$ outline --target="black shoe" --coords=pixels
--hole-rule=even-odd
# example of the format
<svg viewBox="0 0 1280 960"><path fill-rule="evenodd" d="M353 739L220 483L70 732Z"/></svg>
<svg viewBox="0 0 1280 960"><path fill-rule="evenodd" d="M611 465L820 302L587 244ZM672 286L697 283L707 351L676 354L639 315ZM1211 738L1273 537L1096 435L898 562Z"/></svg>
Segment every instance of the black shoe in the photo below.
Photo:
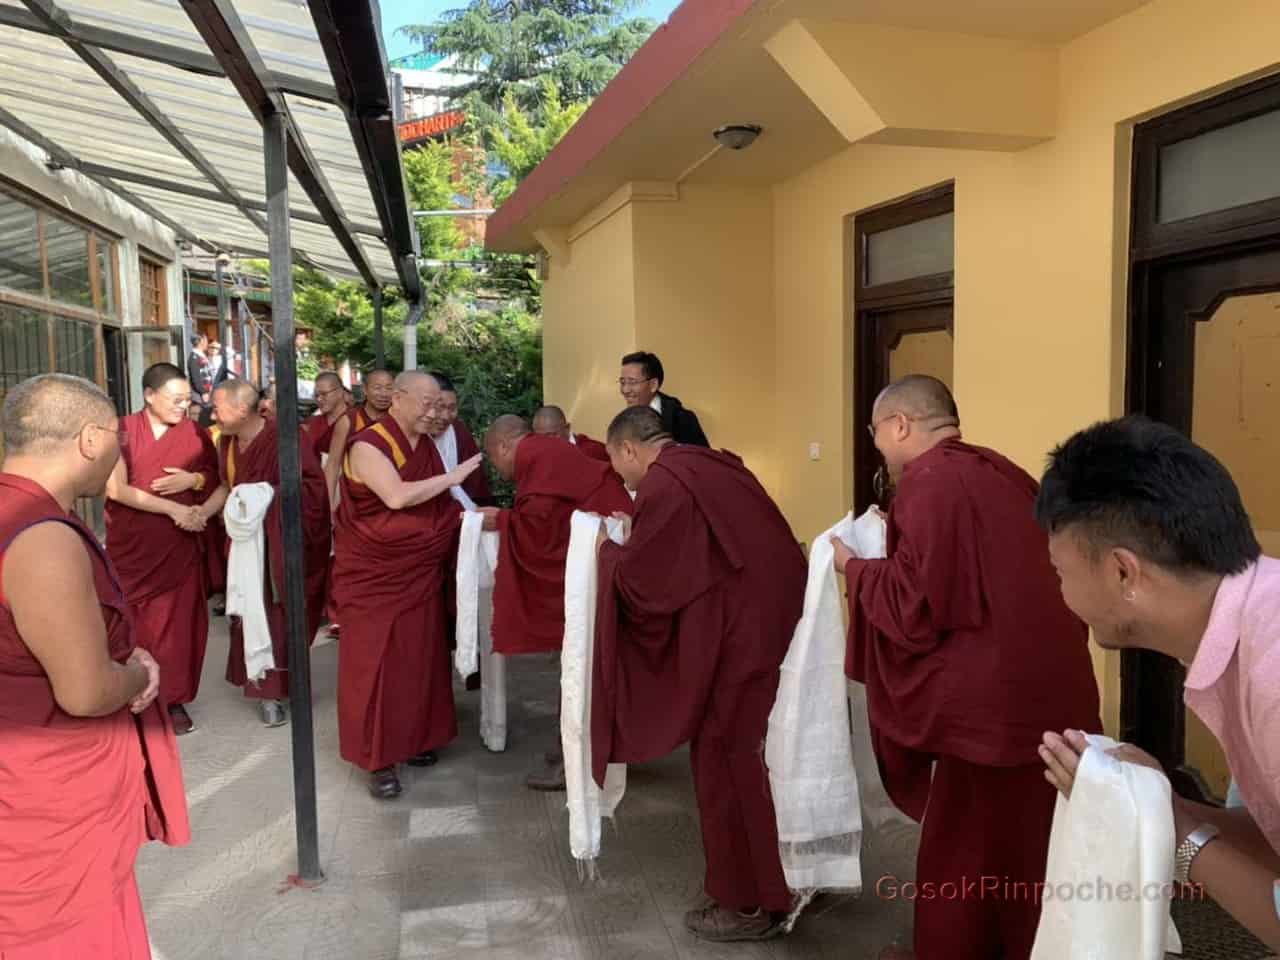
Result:
<svg viewBox="0 0 1280 960"><path fill-rule="evenodd" d="M425 751L412 757L406 761L409 766L418 767L427 767L434 766L438 761L437 754L433 751Z"/></svg>
<svg viewBox="0 0 1280 960"><path fill-rule="evenodd" d="M168 707L168 712L174 728L175 735L182 736L193 731L195 727L192 719L184 706L175 704Z"/></svg>
<svg viewBox="0 0 1280 960"><path fill-rule="evenodd" d="M369 792L375 799L388 800L398 797L402 792L402 787L394 766L390 766L373 771L370 775Z"/></svg>

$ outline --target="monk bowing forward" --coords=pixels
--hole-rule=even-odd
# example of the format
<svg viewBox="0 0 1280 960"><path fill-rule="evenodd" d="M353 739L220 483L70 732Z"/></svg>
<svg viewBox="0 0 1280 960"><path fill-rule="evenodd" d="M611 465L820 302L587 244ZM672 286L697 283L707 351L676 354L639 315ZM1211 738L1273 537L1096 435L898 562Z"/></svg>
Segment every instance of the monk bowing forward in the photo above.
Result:
<svg viewBox="0 0 1280 960"><path fill-rule="evenodd" d="M605 464L589 458L559 438L532 434L528 423L518 416L506 415L496 419L485 436L486 453L501 477L516 482L515 502L511 509L487 508L488 526L500 531L499 559L495 574L492 633L494 651L506 655L554 652L562 648L565 628L565 571L573 513L578 510L608 516L618 512L630 515L634 506L619 477ZM547 770L531 775L527 782L533 790L564 790L563 756L557 746L546 754Z"/></svg>
<svg viewBox="0 0 1280 960"><path fill-rule="evenodd" d="M199 510L206 520L220 513L231 491L240 484L268 484L275 491L263 521L266 543L263 577L263 596L275 667L258 682L250 679L246 663L244 627L241 617L232 617L226 680L242 688L246 697L258 700L261 719L265 726L278 726L287 722L288 674L288 644L284 576L284 556L277 426L274 419L263 418L257 411L258 391L250 382L232 378L214 388L213 401L221 432L218 442L220 485ZM331 534L329 505L323 472L309 439L299 434L299 454L307 621L304 628L310 638L320 626L325 599Z"/></svg>
<svg viewBox="0 0 1280 960"><path fill-rule="evenodd" d="M396 378L388 415L359 434L347 454L336 531L333 576L335 605L344 628L339 650L338 713L341 757L371 773L370 792L379 799L391 799L402 793L396 763L427 766L437 762L433 751L451 741L457 733L446 632L444 583L453 566L460 523L460 507L446 492L463 481L481 464L478 454L446 474L428 431L440 392L435 380L425 372L409 371Z"/></svg>
<svg viewBox="0 0 1280 960"><path fill-rule="evenodd" d="M144 410L121 419L121 430L128 440L106 486L106 547L134 614L139 643L160 663L162 682L159 699L168 709L178 735L195 729L185 705L196 699L209 628L202 525L196 509L218 486L217 454L208 433L187 417L192 390L179 368L166 362L149 367L143 376Z"/></svg>
<svg viewBox="0 0 1280 960"><path fill-rule="evenodd" d="M763 752L769 715L777 692L780 667L802 612L807 572L804 556L780 511L741 461L731 454L674 443L651 407L630 407L613 420L606 437L614 468L637 494L634 522L624 546L605 540L600 547L597 651L592 686L593 776L602 786L608 762L646 762L689 742L706 864L705 891L714 903L686 914L685 925L697 937L711 941L761 940L779 933L778 921L792 906L780 858L776 819Z"/></svg>
<svg viewBox="0 0 1280 960"><path fill-rule="evenodd" d="M70 376L50 373L13 387L4 402L2 427L7 456L0 466L0 811L0 956L8 960L147 960L151 952L133 867L139 846L151 838L178 845L190 840L186 805L177 750L170 725L156 698L163 678L154 658L136 644L129 607L106 554L71 509L78 498L101 495L119 455L121 439L113 403L95 384Z"/></svg>
<svg viewBox="0 0 1280 960"><path fill-rule="evenodd" d="M887 521L887 559L858 559L837 539L835 563L847 578L850 620L846 673L866 685L872 741L887 794L900 809L923 824L915 880L935 886L986 877L1000 877L1001 889L1043 881L1055 800L1037 751L1043 730L1100 730L1098 693L1087 648L1087 628L1065 607L1048 553L1047 538L1034 517L1037 482L1005 457L962 441L956 404L946 386L932 377L909 376L887 387L875 403L870 431L898 488ZM1028 960L1041 913L1036 897L985 897L918 899L915 904L914 956L922 960ZM881 955L885 959L913 956L892 948Z"/></svg>

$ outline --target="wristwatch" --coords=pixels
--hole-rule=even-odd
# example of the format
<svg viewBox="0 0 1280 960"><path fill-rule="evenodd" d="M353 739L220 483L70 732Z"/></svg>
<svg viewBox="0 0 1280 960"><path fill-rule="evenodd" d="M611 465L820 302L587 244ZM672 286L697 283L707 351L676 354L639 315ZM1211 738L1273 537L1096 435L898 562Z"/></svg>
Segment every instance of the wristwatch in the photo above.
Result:
<svg viewBox="0 0 1280 960"><path fill-rule="evenodd" d="M1202 823L1193 830L1178 846L1175 851L1174 880L1181 885L1189 882L1189 873L1192 863L1203 847L1219 836L1219 829L1211 823Z"/></svg>

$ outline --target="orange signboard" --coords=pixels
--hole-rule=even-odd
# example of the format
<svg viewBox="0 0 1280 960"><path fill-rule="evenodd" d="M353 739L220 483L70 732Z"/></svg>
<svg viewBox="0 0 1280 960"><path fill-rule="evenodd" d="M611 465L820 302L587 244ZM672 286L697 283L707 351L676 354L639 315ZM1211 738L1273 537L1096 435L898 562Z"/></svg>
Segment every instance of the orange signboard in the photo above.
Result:
<svg viewBox="0 0 1280 960"><path fill-rule="evenodd" d="M402 123L398 127L399 137L402 142L412 142L440 135L461 127L465 121L464 111L453 110L440 113L427 117Z"/></svg>

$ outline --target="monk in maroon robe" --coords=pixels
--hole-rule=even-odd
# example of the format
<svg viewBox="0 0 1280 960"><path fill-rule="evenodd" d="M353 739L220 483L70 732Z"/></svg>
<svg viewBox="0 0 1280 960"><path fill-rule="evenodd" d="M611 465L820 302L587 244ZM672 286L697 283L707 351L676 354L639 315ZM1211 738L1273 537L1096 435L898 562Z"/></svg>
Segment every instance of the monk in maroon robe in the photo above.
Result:
<svg viewBox="0 0 1280 960"><path fill-rule="evenodd" d="M323 371L316 377L314 397L317 402L317 411L303 422L302 428L310 440L317 455L323 463L326 459L332 442L333 432L338 422L345 417L348 411L345 404L346 394L345 388L337 374L331 371Z"/></svg>
<svg viewBox="0 0 1280 960"><path fill-rule="evenodd" d="M714 903L686 914L685 925L695 936L714 941L765 939L780 932L778 924L792 904L780 858L775 812L762 752L782 662L803 609L807 569L803 554L781 513L752 473L732 454L674 443L651 407L631 407L609 426L608 445L616 469L638 495L626 545L601 540L596 648L592 687L593 776L602 786L608 762L647 762L689 742L706 864L705 891Z"/></svg>
<svg viewBox="0 0 1280 960"><path fill-rule="evenodd" d="M478 455L447 474L428 435L428 421L440 393L435 381L427 373L412 371L398 376L388 416L359 434L347 455L336 532L334 567L335 603L345 629L339 648L338 714L341 757L371 773L370 792L379 799L391 799L402 793L396 763L427 767L436 761L434 752L457 736L445 619L444 586L454 568L462 508L447 493L480 464Z"/></svg>
<svg viewBox="0 0 1280 960"><path fill-rule="evenodd" d="M609 463L610 459L606 445L583 434L574 432L562 408L554 405L546 405L536 411L532 420L533 432L540 435L558 436L574 445L590 458Z"/></svg>
<svg viewBox="0 0 1280 960"><path fill-rule="evenodd" d="M364 383L365 403L349 410L335 422L328 450L329 455L324 465L324 470L332 509L337 509L339 483L345 454L354 436L371 424L379 421L386 416L391 404L394 377L389 371L375 370L368 374Z"/></svg>
<svg viewBox="0 0 1280 960"><path fill-rule="evenodd" d="M185 706L195 699L201 675L209 626L202 526L196 507L215 490L218 480L217 455L209 435L186 416L192 391L180 368L166 362L151 366L143 375L144 409L121 420L121 431L128 439L107 485L105 512L108 551L134 615L139 643L159 662L163 679L159 700L168 708L179 736L195 728Z"/></svg>
<svg viewBox="0 0 1280 960"><path fill-rule="evenodd" d="M590 459L560 439L532 434L528 423L516 415L499 416L485 436L486 454L501 477L516 484L515 505L510 509L484 508L486 528L500 531L498 565L494 574L492 635L494 651L505 655L554 652L563 647L565 571L573 512L579 510L609 516L615 513L631 515L633 502L611 467ZM526 781L530 789L555 791L565 789L563 757L557 732L555 744L544 756L545 769L532 773Z"/></svg>
<svg viewBox="0 0 1280 960"><path fill-rule="evenodd" d="M190 836L179 758L169 718L156 699L164 679L155 660L135 642L129 606L105 552L72 510L77 498L101 495L121 450L114 405L96 385L55 373L34 378L14 387L6 397L1 424L7 452L0 471L0 804L0 953L6 960L147 960L151 955L133 867L139 846L150 839L181 846Z"/></svg>
<svg viewBox="0 0 1280 960"><path fill-rule="evenodd" d="M874 406L871 431L898 489L888 516L887 559L860 559L836 540L836 565L847 577L850 617L847 675L866 684L872 740L885 789L898 808L922 823L916 882L963 884L964 878L999 877L1002 884L1043 882L1055 797L1037 752L1044 729L1100 730L1098 693L1087 648L1087 628L1064 605L1047 550L1047 538L1033 517L1037 482L1002 455L961 441L957 408L947 386L930 377L909 376L885 389ZM1028 960L1041 911L1033 897L974 896L916 900L913 955L921 960ZM892 947L881 958L913 957Z"/></svg>
<svg viewBox="0 0 1280 960"><path fill-rule="evenodd" d="M214 405L221 431L218 448L220 485L200 509L205 519L220 513L231 490L240 483L268 483L276 492L264 521L267 563L264 573L264 597L276 666L258 683L250 683L245 666L243 635L239 618L232 617L226 679L232 684L243 688L245 696L257 700L264 725L277 727L288 720L283 701L288 697L288 647L284 581L284 562L277 427L275 420L262 418L256 408L257 389L245 380L228 380L214 389ZM303 524L307 637L313 637L322 622L331 538L330 513L323 472L310 442L299 436Z"/></svg>
<svg viewBox="0 0 1280 960"><path fill-rule="evenodd" d="M459 404L457 390L452 380L443 374L436 372L431 374L440 389L440 395L431 424L430 434L442 457L446 469L450 469L475 457L480 451L473 435L463 421L459 419ZM493 506L497 502L492 493L487 475L483 467L474 471L461 486L461 491L478 507Z"/></svg>

